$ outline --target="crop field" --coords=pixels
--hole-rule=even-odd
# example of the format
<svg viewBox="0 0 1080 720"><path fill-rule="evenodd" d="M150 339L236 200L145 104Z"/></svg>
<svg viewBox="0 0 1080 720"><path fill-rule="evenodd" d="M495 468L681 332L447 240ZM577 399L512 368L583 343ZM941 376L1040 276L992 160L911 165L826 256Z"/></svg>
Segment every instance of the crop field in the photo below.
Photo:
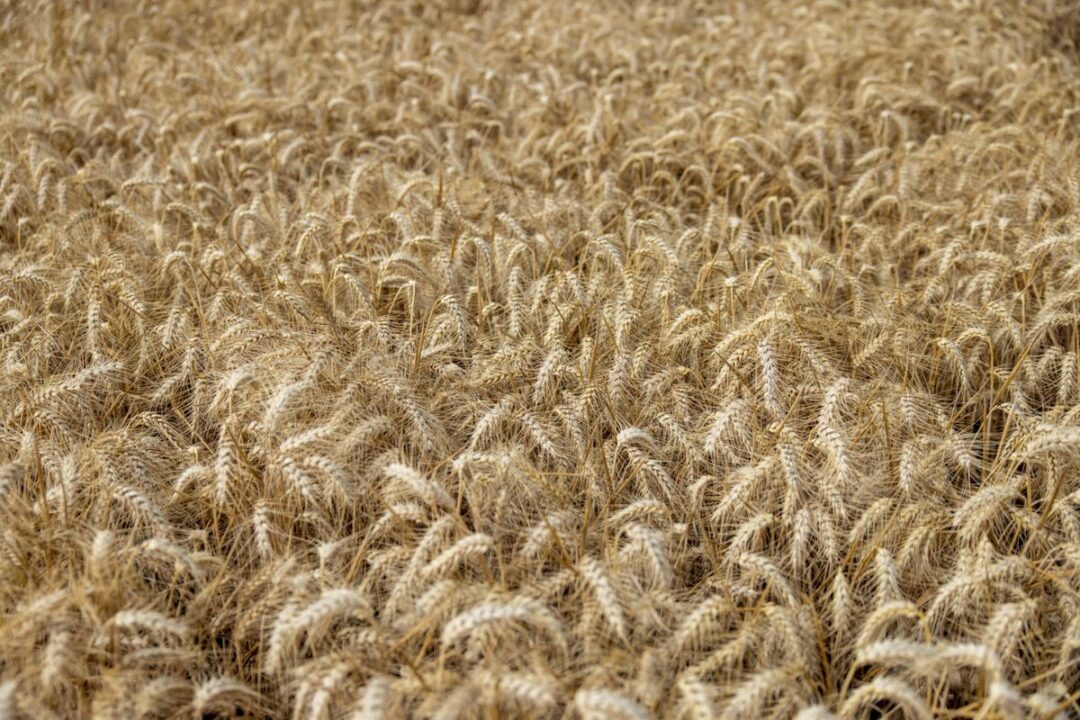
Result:
<svg viewBox="0 0 1080 720"><path fill-rule="evenodd" d="M1080 715L1080 3L1075 0L576 0L270 1L0 0L0 720L128 719L725 720L1066 720Z"/></svg>

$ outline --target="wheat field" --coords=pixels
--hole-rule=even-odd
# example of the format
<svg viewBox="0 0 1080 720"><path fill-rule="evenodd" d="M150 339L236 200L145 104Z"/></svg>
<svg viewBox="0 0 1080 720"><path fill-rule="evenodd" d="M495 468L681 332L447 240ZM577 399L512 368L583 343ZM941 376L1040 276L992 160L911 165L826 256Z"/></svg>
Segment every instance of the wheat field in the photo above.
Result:
<svg viewBox="0 0 1080 720"><path fill-rule="evenodd" d="M131 718L461 719L1078 718L1080 713L1080 3L1048 0L863 1L461 0L284 3L0 0L0 719Z"/></svg>

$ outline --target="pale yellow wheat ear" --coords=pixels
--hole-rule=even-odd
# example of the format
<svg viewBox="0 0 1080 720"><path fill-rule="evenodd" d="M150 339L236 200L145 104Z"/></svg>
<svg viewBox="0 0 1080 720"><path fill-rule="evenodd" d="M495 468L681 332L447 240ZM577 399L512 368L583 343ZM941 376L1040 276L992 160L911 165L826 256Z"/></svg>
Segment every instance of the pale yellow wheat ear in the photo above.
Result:
<svg viewBox="0 0 1080 720"><path fill-rule="evenodd" d="M212 717L295 718L681 718L1070 717L1080 711L1080 370L1080 141L1077 3L921 2L604 3L466 0L259 4L0 2L0 699L0 718Z"/></svg>

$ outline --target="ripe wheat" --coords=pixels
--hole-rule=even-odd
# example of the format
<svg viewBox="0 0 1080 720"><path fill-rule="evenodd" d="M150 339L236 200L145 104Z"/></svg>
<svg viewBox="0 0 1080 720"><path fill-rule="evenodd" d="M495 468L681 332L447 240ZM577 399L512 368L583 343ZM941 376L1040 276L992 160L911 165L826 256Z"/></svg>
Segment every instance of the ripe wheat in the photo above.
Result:
<svg viewBox="0 0 1080 720"><path fill-rule="evenodd" d="M403 718L1069 718L1080 712L1080 2L775 0L256 2L0 0L0 720L133 717Z"/></svg>

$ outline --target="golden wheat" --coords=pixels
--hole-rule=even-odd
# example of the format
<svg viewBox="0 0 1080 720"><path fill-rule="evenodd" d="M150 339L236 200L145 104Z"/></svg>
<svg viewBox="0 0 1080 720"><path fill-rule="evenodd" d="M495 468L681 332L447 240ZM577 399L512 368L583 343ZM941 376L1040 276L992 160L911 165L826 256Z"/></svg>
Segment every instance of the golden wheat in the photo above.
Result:
<svg viewBox="0 0 1080 720"><path fill-rule="evenodd" d="M989 0L531 2L480 0L283 3L0 0L0 719L157 717L374 718L1069 718L1080 711L1080 2Z"/></svg>

